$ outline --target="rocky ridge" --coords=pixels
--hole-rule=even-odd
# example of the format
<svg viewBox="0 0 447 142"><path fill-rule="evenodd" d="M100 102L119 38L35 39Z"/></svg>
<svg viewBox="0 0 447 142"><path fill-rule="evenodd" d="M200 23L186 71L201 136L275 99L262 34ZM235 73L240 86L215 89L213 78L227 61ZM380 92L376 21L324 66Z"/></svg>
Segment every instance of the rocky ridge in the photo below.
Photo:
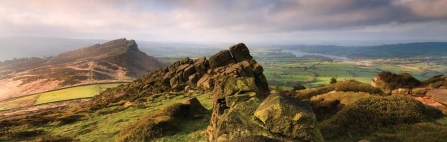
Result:
<svg viewBox="0 0 447 142"><path fill-rule="evenodd" d="M167 67L158 70L142 77L129 84L108 90L93 99L91 105L93 109L113 105L122 100L135 101L142 97L158 93L168 92L187 91L203 93L206 92L212 92L212 100L213 108L211 116L210 124L207 129L207 133L209 137L209 141L237 141L243 139L270 139L278 141L324 141L318 128L316 118L310 106L291 97L281 95L274 93L271 94L261 65L251 56L249 51L245 44L239 43L210 57L208 61L205 56L195 60L187 58L178 61Z"/></svg>

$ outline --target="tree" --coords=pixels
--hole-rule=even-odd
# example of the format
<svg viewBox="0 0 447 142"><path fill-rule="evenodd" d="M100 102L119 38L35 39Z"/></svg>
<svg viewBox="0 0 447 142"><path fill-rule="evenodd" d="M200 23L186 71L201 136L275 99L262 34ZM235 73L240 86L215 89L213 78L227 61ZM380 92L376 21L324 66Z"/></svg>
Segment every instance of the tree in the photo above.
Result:
<svg viewBox="0 0 447 142"><path fill-rule="evenodd" d="M337 81L335 77L332 77L330 81L330 84L334 84L338 82Z"/></svg>

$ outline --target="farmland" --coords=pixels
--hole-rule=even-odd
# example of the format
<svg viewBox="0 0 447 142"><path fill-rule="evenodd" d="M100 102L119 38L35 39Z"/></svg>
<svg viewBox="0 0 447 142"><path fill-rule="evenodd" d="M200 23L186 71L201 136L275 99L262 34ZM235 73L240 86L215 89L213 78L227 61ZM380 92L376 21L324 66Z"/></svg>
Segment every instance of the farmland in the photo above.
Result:
<svg viewBox="0 0 447 142"><path fill-rule="evenodd" d="M416 78L420 80L425 80L433 76L447 73L446 63L444 63L445 57L433 57L427 58L423 57L400 59L367 59L345 60L312 55L306 55L298 57L291 53L272 49L258 49L252 51L252 55L263 65L265 71L264 74L265 74L270 86L281 86L287 89L299 84L312 88L329 84L331 78L335 78L339 81L354 79L364 83L370 83L372 78L382 71L390 71L395 73L408 72Z"/></svg>

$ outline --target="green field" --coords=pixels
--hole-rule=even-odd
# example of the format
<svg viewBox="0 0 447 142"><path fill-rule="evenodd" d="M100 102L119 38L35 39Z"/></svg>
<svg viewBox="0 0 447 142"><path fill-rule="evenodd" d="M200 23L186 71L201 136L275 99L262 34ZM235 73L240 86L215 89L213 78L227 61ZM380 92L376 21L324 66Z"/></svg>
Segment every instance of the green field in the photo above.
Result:
<svg viewBox="0 0 447 142"><path fill-rule="evenodd" d="M92 97L98 94L102 91L108 88L113 88L123 83L112 83L110 84L100 84L81 86L75 87L59 90L49 92L41 93L39 98L36 100L35 104L41 104L45 103L61 101L68 100L83 98L87 98Z"/></svg>
<svg viewBox="0 0 447 142"><path fill-rule="evenodd" d="M109 83L107 84L99 84L80 86L63 89L36 94L18 98L10 100L0 102L0 110L5 110L22 107L26 107L34 105L42 104L51 102L55 102L69 100L92 97L96 95L101 91L103 91L108 88L112 88L124 83Z"/></svg>

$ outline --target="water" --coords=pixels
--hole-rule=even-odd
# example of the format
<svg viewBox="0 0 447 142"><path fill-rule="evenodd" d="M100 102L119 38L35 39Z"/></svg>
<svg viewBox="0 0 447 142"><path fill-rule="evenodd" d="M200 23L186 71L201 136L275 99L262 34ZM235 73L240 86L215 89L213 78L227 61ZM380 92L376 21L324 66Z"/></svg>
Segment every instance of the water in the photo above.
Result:
<svg viewBox="0 0 447 142"><path fill-rule="evenodd" d="M321 56L329 58L342 60L345 61L351 61L346 57L341 56L329 55L325 54L313 53L304 52L292 50L282 50L282 52L289 52L295 55L297 56L295 57L301 57L306 55Z"/></svg>

